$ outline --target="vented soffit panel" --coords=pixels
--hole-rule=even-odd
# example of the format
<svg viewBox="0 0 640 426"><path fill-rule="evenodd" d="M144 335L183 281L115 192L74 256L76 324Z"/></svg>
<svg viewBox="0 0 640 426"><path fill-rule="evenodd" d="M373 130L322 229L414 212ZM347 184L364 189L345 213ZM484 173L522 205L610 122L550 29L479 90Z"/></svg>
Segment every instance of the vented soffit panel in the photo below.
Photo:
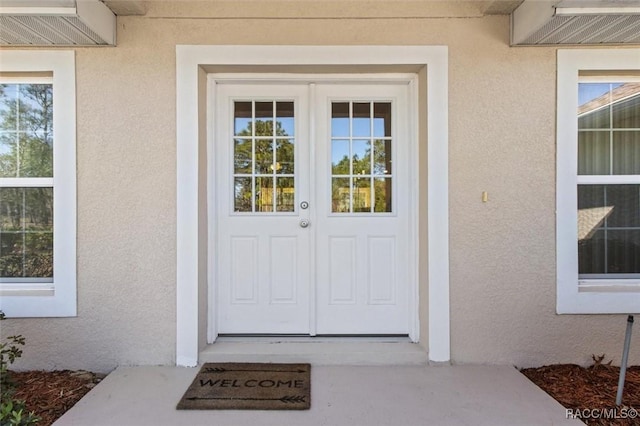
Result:
<svg viewBox="0 0 640 426"><path fill-rule="evenodd" d="M548 0L525 0L511 15L511 45L609 45L640 44L640 0L603 0L599 1L579 0L552 1Z"/></svg>
<svg viewBox="0 0 640 426"><path fill-rule="evenodd" d="M0 45L5 46L113 46L116 42L116 17L113 13L105 4L98 0L28 0L16 1L0 0Z"/></svg>

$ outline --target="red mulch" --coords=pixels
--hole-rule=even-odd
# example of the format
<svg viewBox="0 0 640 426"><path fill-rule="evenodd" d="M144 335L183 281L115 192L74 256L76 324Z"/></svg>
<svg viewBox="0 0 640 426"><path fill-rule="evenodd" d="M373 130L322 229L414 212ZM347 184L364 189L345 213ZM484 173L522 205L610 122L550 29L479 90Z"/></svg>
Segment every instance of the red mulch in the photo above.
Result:
<svg viewBox="0 0 640 426"><path fill-rule="evenodd" d="M579 419L589 425L640 425L640 366L632 366L627 369L621 407L615 405L620 368L602 363L602 357L594 357L595 364L587 368L572 364L563 364L524 369L520 371L533 382L568 409L572 409L574 414L578 410L586 415ZM592 413L597 417L615 416L624 418L606 418L594 419Z"/></svg>
<svg viewBox="0 0 640 426"><path fill-rule="evenodd" d="M36 425L41 426L49 426L74 405L99 382L103 379L105 375L84 371L38 371L10 372L10 379L16 386L16 392L13 398L24 400L28 410L33 412L42 419Z"/></svg>

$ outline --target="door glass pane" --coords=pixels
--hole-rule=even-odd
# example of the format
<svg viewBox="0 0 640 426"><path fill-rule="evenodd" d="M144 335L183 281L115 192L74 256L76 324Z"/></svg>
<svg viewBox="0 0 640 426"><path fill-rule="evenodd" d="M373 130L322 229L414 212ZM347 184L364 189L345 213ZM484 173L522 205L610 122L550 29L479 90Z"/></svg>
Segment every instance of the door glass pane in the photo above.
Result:
<svg viewBox="0 0 640 426"><path fill-rule="evenodd" d="M374 178L374 189L375 193L374 206L374 212L392 212L392 182L391 178Z"/></svg>
<svg viewBox="0 0 640 426"><path fill-rule="evenodd" d="M274 169L273 154L273 139L257 139L255 145L255 174L268 174L273 173Z"/></svg>
<svg viewBox="0 0 640 426"><path fill-rule="evenodd" d="M343 102L338 102L336 103L332 103L331 128L331 133L332 137L350 137L349 110L349 103Z"/></svg>
<svg viewBox="0 0 640 426"><path fill-rule="evenodd" d="M352 137L366 137L371 135L371 107L370 103L353 103L352 107L353 109L353 120L352 125L353 131Z"/></svg>
<svg viewBox="0 0 640 426"><path fill-rule="evenodd" d="M294 113L294 102L276 102L276 136L295 136Z"/></svg>
<svg viewBox="0 0 640 426"><path fill-rule="evenodd" d="M238 136L252 136L252 102L235 102L234 107L234 134Z"/></svg>
<svg viewBox="0 0 640 426"><path fill-rule="evenodd" d="M273 212L274 196L274 189L273 185L274 179L273 177L256 177L255 182L255 191L256 195L255 204L255 208L257 212Z"/></svg>
<svg viewBox="0 0 640 426"><path fill-rule="evenodd" d="M387 103L375 102L374 105L374 137L391 137L391 104Z"/></svg>
<svg viewBox="0 0 640 426"><path fill-rule="evenodd" d="M338 139L332 141L332 173L335 175L350 175L349 144L349 140Z"/></svg>
<svg viewBox="0 0 640 426"><path fill-rule="evenodd" d="M234 211L239 212L252 212L252 177L236 177L234 180Z"/></svg>
<svg viewBox="0 0 640 426"><path fill-rule="evenodd" d="M353 197L353 212L363 213L367 213L371 212L371 181L369 177L357 177L353 179L353 189L352 193Z"/></svg>
<svg viewBox="0 0 640 426"><path fill-rule="evenodd" d="M332 212L345 213L350 212L350 178L332 178Z"/></svg>
<svg viewBox="0 0 640 426"><path fill-rule="evenodd" d="M273 102L255 102L255 136L274 136L273 119Z"/></svg>
<svg viewBox="0 0 640 426"><path fill-rule="evenodd" d="M353 174L366 175L370 174L371 168L371 144L370 140L354 140L352 146L352 156Z"/></svg>
<svg viewBox="0 0 640 426"><path fill-rule="evenodd" d="M332 185L332 213L392 213L391 195L392 191L392 155L393 139L391 135L391 102L336 102L332 104L331 155ZM375 176L384 176L386 179L376 179Z"/></svg>
<svg viewBox="0 0 640 426"><path fill-rule="evenodd" d="M294 164L294 143L293 139L278 139L276 142L276 162L275 166L277 174L293 174L295 169Z"/></svg>
<svg viewBox="0 0 640 426"><path fill-rule="evenodd" d="M578 240L579 274L635 274L640 273L640 185L578 185Z"/></svg>
<svg viewBox="0 0 640 426"><path fill-rule="evenodd" d="M252 170L252 139L236 139L234 146L234 172L237 174L251 174Z"/></svg>
<svg viewBox="0 0 640 426"><path fill-rule="evenodd" d="M295 131L294 103L290 101L239 101L234 103L234 124L236 136L233 141L233 159L234 211L259 213L272 212L291 212L295 210L295 140L293 136Z"/></svg>
<svg viewBox="0 0 640 426"><path fill-rule="evenodd" d="M293 178L289 177L278 177L276 181L277 182L276 193L276 210L283 212L293 212L294 210L295 197L293 184L294 182Z"/></svg>
<svg viewBox="0 0 640 426"><path fill-rule="evenodd" d="M392 170L391 155L391 140L374 140L374 169L373 173L376 175L384 175L391 174Z"/></svg>

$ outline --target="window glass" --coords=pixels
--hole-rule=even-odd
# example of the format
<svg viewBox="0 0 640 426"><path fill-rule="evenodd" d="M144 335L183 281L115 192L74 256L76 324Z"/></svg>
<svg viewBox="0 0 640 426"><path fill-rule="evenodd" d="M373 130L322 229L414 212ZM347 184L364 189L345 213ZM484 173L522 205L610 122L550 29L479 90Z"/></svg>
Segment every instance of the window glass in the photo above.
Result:
<svg viewBox="0 0 640 426"><path fill-rule="evenodd" d="M640 83L619 81L607 83L580 83L578 98L578 175L602 176L591 183L578 184L578 253L579 275L585 278L614 277L640 277L640 184L621 184L611 179L615 176L628 176L632 182L640 173Z"/></svg>
<svg viewBox="0 0 640 426"><path fill-rule="evenodd" d="M30 182L28 178L51 178L53 174L53 95L52 84L28 83L0 84L0 176L3 180L3 186L0 190L0 281L5 282L49 282L53 282L53 179L45 179L46 186L22 186Z"/></svg>
<svg viewBox="0 0 640 426"><path fill-rule="evenodd" d="M578 244L579 274L640 274L640 185L578 185Z"/></svg>
<svg viewBox="0 0 640 426"><path fill-rule="evenodd" d="M610 83L580 83L578 94L578 175L610 175L638 174L640 167L640 83L632 82L614 82Z"/></svg>
<svg viewBox="0 0 640 426"><path fill-rule="evenodd" d="M51 84L0 84L0 177L53 177L53 93Z"/></svg>

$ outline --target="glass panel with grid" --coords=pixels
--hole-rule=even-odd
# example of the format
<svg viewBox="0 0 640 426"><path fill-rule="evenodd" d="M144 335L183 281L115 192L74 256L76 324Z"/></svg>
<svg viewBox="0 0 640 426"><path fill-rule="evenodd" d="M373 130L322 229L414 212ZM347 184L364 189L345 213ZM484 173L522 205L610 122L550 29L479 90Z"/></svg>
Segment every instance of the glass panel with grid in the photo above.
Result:
<svg viewBox="0 0 640 426"><path fill-rule="evenodd" d="M640 278L640 185L632 183L640 176L640 83L636 82L579 83L578 132L578 246L579 274L582 278ZM614 180L623 177L631 182L620 183ZM590 183L583 182L582 176L589 176Z"/></svg>
<svg viewBox="0 0 640 426"><path fill-rule="evenodd" d="M51 83L20 83L0 84L0 282L52 282L53 277L53 88Z"/></svg>
<svg viewBox="0 0 640 426"><path fill-rule="evenodd" d="M578 175L633 175L640 174L640 82L630 82L624 83L579 83L578 131Z"/></svg>
<svg viewBox="0 0 640 426"><path fill-rule="evenodd" d="M364 102L346 101L344 102L333 102L331 106L331 162L332 213L393 213L392 202L393 175L392 164L392 107L390 102Z"/></svg>
<svg viewBox="0 0 640 426"><path fill-rule="evenodd" d="M234 211L257 213L293 212L295 208L295 126L294 105L293 101L265 100L258 101L234 101L233 176Z"/></svg>

